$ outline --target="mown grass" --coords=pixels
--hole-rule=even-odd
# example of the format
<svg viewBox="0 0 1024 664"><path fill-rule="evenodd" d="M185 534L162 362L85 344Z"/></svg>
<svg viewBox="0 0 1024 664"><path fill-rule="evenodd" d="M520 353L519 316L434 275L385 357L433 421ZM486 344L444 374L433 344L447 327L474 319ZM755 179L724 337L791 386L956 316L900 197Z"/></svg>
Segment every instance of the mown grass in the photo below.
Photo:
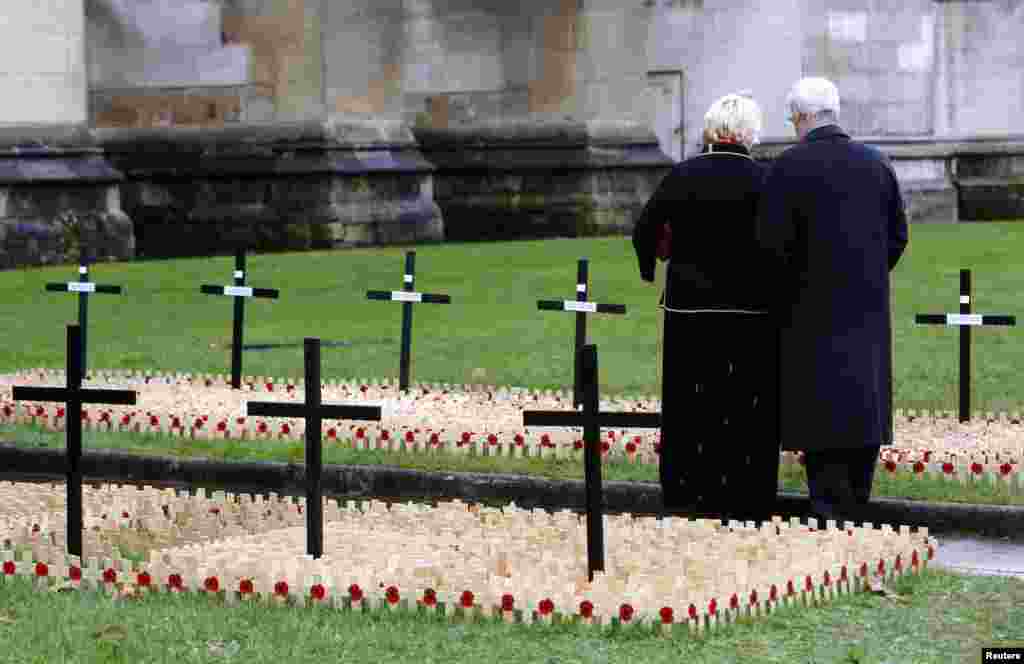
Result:
<svg viewBox="0 0 1024 664"><path fill-rule="evenodd" d="M705 637L691 637L680 629L665 639L640 630L600 631L574 626L544 627L495 623L455 624L409 613L358 615L336 611L260 606L226 608L204 596L159 596L121 603L95 593L39 593L22 577L0 585L0 662L36 663L65 662L166 662L187 663L240 661L248 663L411 662L446 664L491 661L506 664L547 664L635 662L874 664L912 662L916 664L980 662L981 647L1024 644L1024 581L997 577L972 577L931 569L920 576L898 579L889 595L862 594L842 597L822 609L787 608L765 619L742 623Z"/></svg>
<svg viewBox="0 0 1024 664"><path fill-rule="evenodd" d="M489 243L453 243L416 247L416 290L451 294L452 305L416 304L413 319L413 380L465 384L477 367L486 370L486 383L563 389L571 384L574 318L566 313L537 311L537 299L573 299L577 259L590 258L591 300L627 304L628 315L589 316L589 341L598 345L602 395L659 394L659 315L656 307L664 276L659 266L657 288L640 280L632 245L626 236ZM397 304L366 300L366 290L399 290L406 248L394 248L255 255L248 258L248 284L281 289L280 300L254 300L246 306L246 344L296 342L296 348L245 352L245 374L302 377L302 338L312 336L352 344L322 350L323 378L397 377L401 309ZM958 345L953 328L914 325L914 314L958 311L959 269L972 268L975 312L1023 315L1019 293L1024 291L1024 223L913 225L907 253L893 272L894 394L895 408L957 409ZM227 298L199 294L201 283L228 283L234 259L225 257L101 264L92 269L95 281L123 285L122 296L96 295L90 302L90 368L228 373L232 307ZM77 321L77 297L44 291L44 283L75 278L74 269L67 266L0 272L0 370L64 366L65 324ZM1024 392L1024 348L1017 327L976 329L973 340L973 408L994 411L1020 410Z"/></svg>
<svg viewBox="0 0 1024 664"><path fill-rule="evenodd" d="M323 462L327 464L392 466L417 470L523 474L555 479L583 479L583 463L579 460L466 456L437 453L424 454L353 449L351 439L344 438L336 442L326 441L323 448ZM83 431L83 449L114 449L137 454L230 461L304 463L304 441L209 440L174 437L148 433ZM964 485L929 476L917 477L906 471L890 473L880 469L875 474L873 496L929 501L1000 505L1024 505L1024 495L1012 492L1006 484L972 483ZM65 447L64 433L45 430L40 426L0 424L0 441L15 443L18 447L60 449ZM609 480L658 482L658 468L652 464L633 464L616 457L602 463L602 476ZM802 466L784 465L780 469L779 489L783 491L807 493L806 474Z"/></svg>

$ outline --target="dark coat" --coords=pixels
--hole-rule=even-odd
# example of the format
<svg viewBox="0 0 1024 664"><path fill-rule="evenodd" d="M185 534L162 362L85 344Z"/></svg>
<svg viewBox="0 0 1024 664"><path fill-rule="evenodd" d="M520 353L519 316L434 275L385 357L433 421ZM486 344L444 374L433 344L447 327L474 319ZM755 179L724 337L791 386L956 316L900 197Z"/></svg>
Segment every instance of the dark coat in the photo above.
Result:
<svg viewBox="0 0 1024 664"><path fill-rule="evenodd" d="M758 241L774 255L782 282L777 313L780 329L780 433L783 450L844 449L892 444L892 344L889 272L895 267L908 242L908 227L898 181L888 159L877 149L852 141L838 126L830 125L811 131L804 141L777 157L765 183L757 224Z"/></svg>
<svg viewBox="0 0 1024 664"><path fill-rule="evenodd" d="M671 172L663 179L635 224L632 237L642 279L653 283L655 276L655 247L657 231L662 223L670 223L673 237L666 287L673 307L704 308L741 308L764 309L773 290L763 283L763 267L769 265L770 255L757 244L755 224L759 198L766 170L763 165L745 157L750 153L741 145L715 144L712 153L705 152L675 165Z"/></svg>

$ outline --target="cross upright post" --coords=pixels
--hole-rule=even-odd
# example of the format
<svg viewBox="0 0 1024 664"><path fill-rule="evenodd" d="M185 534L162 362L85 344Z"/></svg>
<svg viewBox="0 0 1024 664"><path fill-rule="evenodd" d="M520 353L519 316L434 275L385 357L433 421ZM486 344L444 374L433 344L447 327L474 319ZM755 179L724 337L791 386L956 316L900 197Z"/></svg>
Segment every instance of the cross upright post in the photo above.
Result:
<svg viewBox="0 0 1024 664"><path fill-rule="evenodd" d="M81 468L82 446L81 412L83 403L96 403L122 405L135 405L137 392L129 390L82 389L81 328L70 324L67 328L66 364L66 387L47 387L13 386L12 395L14 401L64 402L66 406L66 473L67 517L66 534L68 553L82 557L82 475Z"/></svg>
<svg viewBox="0 0 1024 664"><path fill-rule="evenodd" d="M589 578L593 580L594 571L604 571L603 494L601 470L600 431L601 427L642 428L659 428L661 424L661 413L646 414L599 411L598 366L597 347L587 343L580 351L581 380L584 394L582 413L574 411L523 411L524 426L549 427L571 427L582 426L584 431L584 448L588 565Z"/></svg>
<svg viewBox="0 0 1024 664"><path fill-rule="evenodd" d="M46 291L55 292L67 292L78 293L78 317L81 339L81 370L83 377L87 374L87 342L88 320L88 302L90 293L115 294L122 294L121 286L96 284L89 281L89 267L90 259L88 254L83 253L79 265L79 275L77 281L58 283L48 283L44 286Z"/></svg>
<svg viewBox="0 0 1024 664"><path fill-rule="evenodd" d="M381 410L380 406L330 405L321 403L320 356L320 339L307 337L304 341L305 403L263 402L246 402L247 415L274 417L296 417L305 419L306 490L307 530L307 554L319 559L323 553L322 456L322 423L324 419L381 420Z"/></svg>
<svg viewBox="0 0 1024 664"><path fill-rule="evenodd" d="M277 299L280 292L276 289L253 288L245 286L245 250L238 250L235 254L234 286L201 285L200 291L205 294L231 296L235 298L234 305L233 327L231 357L231 379L233 389L240 389L241 383L243 339L244 307L245 298L251 297Z"/></svg>
<svg viewBox="0 0 1024 664"><path fill-rule="evenodd" d="M399 291L367 291L367 298L371 300L396 301L403 302L401 339L400 344L399 390L404 391L409 388L410 378L412 327L412 303L424 303L451 304L451 296L444 294L434 294L414 292L415 266L415 251L408 251L406 255L403 289Z"/></svg>
<svg viewBox="0 0 1024 664"><path fill-rule="evenodd" d="M967 269L960 269L960 314L919 314L915 316L915 324L929 324L950 325L959 327L959 407L958 418L960 422L968 422L970 417L971 373L971 326L1016 326L1016 318L1011 315L988 315L972 314L971 291L971 271Z"/></svg>
<svg viewBox="0 0 1024 664"><path fill-rule="evenodd" d="M578 271L575 301L559 301L541 300L537 302L539 310L570 311L576 312L576 325L574 351L573 407L578 409L583 402L584 397L581 377L582 371L580 363L582 356L580 352L586 342L586 335L587 313L626 314L626 305L588 302L588 259L584 258L578 260Z"/></svg>

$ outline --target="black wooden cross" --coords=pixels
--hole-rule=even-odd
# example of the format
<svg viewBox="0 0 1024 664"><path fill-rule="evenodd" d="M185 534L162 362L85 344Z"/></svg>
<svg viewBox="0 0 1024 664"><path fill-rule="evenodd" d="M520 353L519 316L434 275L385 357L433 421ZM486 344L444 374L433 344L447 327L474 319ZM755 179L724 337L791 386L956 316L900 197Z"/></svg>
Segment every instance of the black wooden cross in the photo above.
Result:
<svg viewBox="0 0 1024 664"><path fill-rule="evenodd" d="M79 268L79 281L62 283L48 283L44 286L46 291L78 293L79 306L78 311L78 316L81 338L81 372L84 377L87 373L87 339L88 317L88 298L91 293L104 294L122 294L121 286L95 284L89 281L89 259L87 255L83 255Z"/></svg>
<svg viewBox="0 0 1024 664"><path fill-rule="evenodd" d="M408 251L406 257L403 291L367 291L367 297L371 300L396 301L403 302L401 342L400 351L400 362L399 389L403 391L409 389L412 333L412 303L426 303L451 304L450 296L443 294L418 293L413 291L414 279L415 251Z"/></svg>
<svg viewBox="0 0 1024 664"><path fill-rule="evenodd" d="M586 317L588 313L626 314L626 305L614 304L601 304L587 301L588 287L588 259L584 258L578 261L578 273L576 291L576 301L550 301L544 300L538 301L538 309L543 310L570 311L576 312L576 327L574 351L573 408L579 408L583 401L583 388L581 380L580 351L586 341Z"/></svg>
<svg viewBox="0 0 1024 664"><path fill-rule="evenodd" d="M234 296L234 302L233 335L232 339L231 360L232 387L239 390L241 386L244 309L245 298L252 297L278 299L279 291L275 289L252 288L245 286L245 251L239 250L235 254L234 286L202 285L200 291L205 294Z"/></svg>
<svg viewBox="0 0 1024 664"><path fill-rule="evenodd" d="M321 403L320 357L320 339L307 337L304 341L305 403L263 402L246 402L247 415L273 417L295 417L305 419L305 444L306 466L307 553L315 558L321 557L323 552L322 463L322 448L321 427L323 419L381 420L381 406L333 405Z"/></svg>
<svg viewBox="0 0 1024 664"><path fill-rule="evenodd" d="M588 343L580 351L581 380L584 393L582 413L574 411L523 411L524 426L547 427L571 427L582 426L584 431L585 478L587 526L588 571L591 581L595 571L604 570L603 496L601 470L600 431L601 427L622 428L659 428L661 424L661 413L644 414L617 412L599 412L597 346Z"/></svg>
<svg viewBox="0 0 1024 664"><path fill-rule="evenodd" d="M82 557L82 474L81 470L82 440L81 417L82 405L86 403L97 404L135 405L137 392L129 390L82 389L81 349L82 340L80 327L71 324L67 329L66 368L66 387L44 387L14 386L12 392L14 401L63 402L66 406L66 474L67 516L66 535L68 551L71 555Z"/></svg>
<svg viewBox="0 0 1024 664"><path fill-rule="evenodd" d="M963 268L960 272L960 314L919 314L915 316L915 324L932 324L959 326L960 358L959 381L959 422L968 422L970 418L971 368L970 352L971 336L971 326L1015 326L1017 320L1011 315L991 315L971 314L971 271Z"/></svg>

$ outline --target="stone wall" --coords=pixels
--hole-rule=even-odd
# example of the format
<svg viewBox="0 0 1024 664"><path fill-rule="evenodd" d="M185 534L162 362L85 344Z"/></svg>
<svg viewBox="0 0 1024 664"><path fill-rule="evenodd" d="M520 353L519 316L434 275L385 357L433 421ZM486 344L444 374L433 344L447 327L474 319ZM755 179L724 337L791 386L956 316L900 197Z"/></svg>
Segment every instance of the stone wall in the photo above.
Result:
<svg viewBox="0 0 1024 664"><path fill-rule="evenodd" d="M131 220L121 211L118 186L123 176L106 162L88 131L81 127L66 126L6 128L0 131L0 269L32 265L44 265L76 261L85 254L95 260L113 259L126 260L134 256L135 245Z"/></svg>
<svg viewBox="0 0 1024 664"><path fill-rule="evenodd" d="M0 13L0 96L0 125L23 123L80 123L86 120L86 95L85 40L83 0L8 0Z"/></svg>

